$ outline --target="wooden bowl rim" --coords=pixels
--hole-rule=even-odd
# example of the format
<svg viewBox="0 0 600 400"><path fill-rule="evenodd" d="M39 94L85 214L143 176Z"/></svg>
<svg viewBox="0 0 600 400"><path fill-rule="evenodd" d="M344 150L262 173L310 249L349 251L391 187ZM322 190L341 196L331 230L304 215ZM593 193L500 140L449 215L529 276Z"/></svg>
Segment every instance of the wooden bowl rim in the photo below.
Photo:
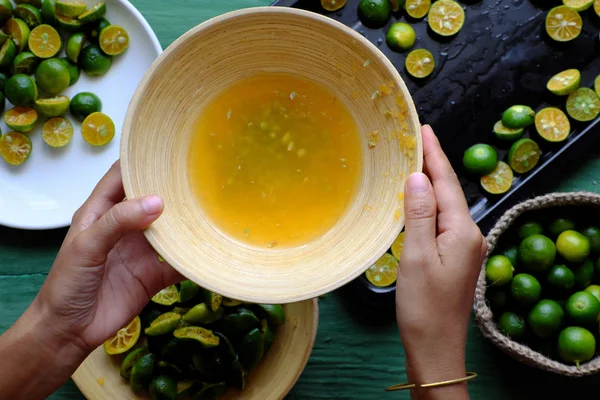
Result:
<svg viewBox="0 0 600 400"><path fill-rule="evenodd" d="M282 399L290 392L297 382L307 365L316 341L316 337L318 329L319 317L319 309L318 298L314 298L311 300L305 300L311 302L312 306L312 321L313 331L312 329L309 345L306 349L303 357L302 362L303 367L298 371L294 374L294 378L290 383L285 389L280 398ZM290 323L290 322L286 320L286 323Z"/></svg>
<svg viewBox="0 0 600 400"><path fill-rule="evenodd" d="M312 330L309 343L302 358L302 368L301 368L293 374L293 378L288 385L280 395L279 399L283 399L290 392L297 382L306 367L315 344L319 321L319 309L318 298L314 298L314 299L302 301L310 304L312 309ZM87 390L87 386L84 386L80 380L79 382L79 375L76 370L71 377L77 387L87 400L96 400L94 393ZM286 320L286 324L292 324L292 321ZM119 373L116 369L114 373ZM85 363L85 359L81 366Z"/></svg>
<svg viewBox="0 0 600 400"><path fill-rule="evenodd" d="M404 100L407 112L406 120L409 127L415 134L417 139L413 161L415 171L423 171L423 146L420 132L421 126L415 105L403 79L396 68L380 49L356 31L333 19L310 11L286 7L267 6L248 8L229 12L212 18L189 30L177 39L158 57L145 74L133 96L126 115L122 131L120 154L122 177L126 198L132 198L137 197L133 189L132 178L129 171L129 159L127 150L133 118L142 99L155 70L167 60L176 49L191 37L201 31L228 20L249 15L265 14L276 15L291 15L314 20L341 31L365 49L380 62L393 79ZM289 303L307 300L332 291L343 286L361 275L364 271L358 268L341 279L332 282L312 291L287 296L265 297L261 294L256 294L251 298L242 296L238 296L240 300L265 303ZM151 245L171 266L180 271L178 264L174 262L162 245L149 230L145 230L144 234ZM396 237L400 232L404 224L404 215L403 213L397 228ZM209 283L199 282L211 290L218 292L218 288L211 287ZM383 253L373 257L373 264ZM387 247L392 245L393 237Z"/></svg>

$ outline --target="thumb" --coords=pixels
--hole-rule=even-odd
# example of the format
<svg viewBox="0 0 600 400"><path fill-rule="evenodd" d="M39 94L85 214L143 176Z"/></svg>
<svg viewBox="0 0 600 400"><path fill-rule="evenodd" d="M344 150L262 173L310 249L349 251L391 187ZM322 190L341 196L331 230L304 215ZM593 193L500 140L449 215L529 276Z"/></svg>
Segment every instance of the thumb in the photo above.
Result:
<svg viewBox="0 0 600 400"><path fill-rule="evenodd" d="M91 265L97 265L105 262L108 254L125 233L144 230L159 217L163 210L164 206L163 200L157 196L147 196L130 200L116 204L111 208L91 226L80 234L76 239L74 244L76 250L86 257L86 261Z"/></svg>
<svg viewBox="0 0 600 400"><path fill-rule="evenodd" d="M435 248L437 220L437 204L432 185L427 176L422 173L413 173L409 177L405 186L405 240L404 248L408 259L411 263L423 261L429 251Z"/></svg>

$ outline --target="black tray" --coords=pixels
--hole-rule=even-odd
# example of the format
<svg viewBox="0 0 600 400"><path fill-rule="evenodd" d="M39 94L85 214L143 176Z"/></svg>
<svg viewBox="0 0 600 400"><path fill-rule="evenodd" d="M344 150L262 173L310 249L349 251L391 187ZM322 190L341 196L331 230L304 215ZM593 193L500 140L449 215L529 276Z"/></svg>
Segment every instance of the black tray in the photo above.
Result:
<svg viewBox="0 0 600 400"><path fill-rule="evenodd" d="M398 69L406 83L416 105L421 121L432 125L459 176L474 219L486 233L496 220L511 205L541 189L544 181L550 181L560 174L561 167L574 160L597 140L593 132L600 119L586 124L572 123L573 132L565 142L553 145L544 143L532 127L526 135L535 139L542 147L543 154L539 165L528 174L516 176L512 189L502 196L490 196L481 190L478 181L465 176L462 166L462 156L465 149L478 142L490 143L498 149L500 158L505 158L508 149L496 143L492 128L504 109L514 104L527 104L537 110L551 104L564 109L565 97L552 96L545 88L547 80L556 73L569 68L578 68L582 73L582 86L591 86L595 77L600 73L600 42L598 38L600 20L591 9L581 13L585 25L579 38L568 43L558 43L549 38L545 31L544 22L548 9L558 4L546 1L543 5L535 5L526 0L484 0L473 4L464 2L466 17L465 26L454 38L441 40L428 30L426 19L419 21L409 21L418 35L414 48L425 47L435 55L436 68L432 76L422 82L417 82L404 71L405 54L391 51L385 43L385 34L389 26L397 20L407 20L406 16L393 16L386 27L379 29L368 29L361 24L357 16L358 0L349 0L346 6L338 12L328 13L321 8L319 0L278 0L273 5L300 8L324 14L353 28L379 47Z"/></svg>
<svg viewBox="0 0 600 400"><path fill-rule="evenodd" d="M406 83L415 103L422 123L431 124L439 138L443 148L458 174L473 217L484 233L488 232L496 221L508 208L527 197L544 192L550 184L555 183L568 163L575 162L600 139L599 118L591 123L577 123L571 120L572 132L567 140L559 144L544 143L532 126L524 136L533 138L542 147L542 157L537 167L527 174L517 175L510 191L502 196L491 196L482 191L478 181L468 177L462 167L462 157L464 150L473 144L481 142L494 145L504 160L508 149L495 141L492 129L504 109L514 104L526 104L538 110L551 104L564 110L566 98L552 95L545 88L548 79L556 73L569 68L578 68L582 74L582 86L591 87L594 79L600 72L600 20L591 9L581 13L584 21L583 31L577 39L567 43L557 43L546 35L544 23L547 11L560 2L546 0L539 4L524 0L483 0L476 3L463 1L466 17L465 25L455 37L442 40L429 31L426 20L414 21L401 14L393 16L386 27L379 29L365 28L358 19L357 12L358 0L350 0L342 10L330 14L321 8L319 0L277 0L272 5L305 9L326 15L353 28L379 47L398 69ZM436 63L435 72L423 82L417 82L404 71L405 53L392 52L385 42L385 35L390 25L397 20L408 21L416 31L417 41L414 48L425 47L433 53ZM371 300L380 303L387 297L393 297L393 288L377 289L362 278L352 283Z"/></svg>

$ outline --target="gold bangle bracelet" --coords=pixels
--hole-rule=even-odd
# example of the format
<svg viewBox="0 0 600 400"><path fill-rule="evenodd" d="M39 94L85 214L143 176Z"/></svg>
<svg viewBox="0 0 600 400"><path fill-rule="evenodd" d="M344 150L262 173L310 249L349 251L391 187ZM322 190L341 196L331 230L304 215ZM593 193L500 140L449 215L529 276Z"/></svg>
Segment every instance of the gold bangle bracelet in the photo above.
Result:
<svg viewBox="0 0 600 400"><path fill-rule="evenodd" d="M478 375L473 372L467 372L466 377L450 380L444 381L418 385L413 383L404 383L396 385L391 386L385 389L387 391L397 391L411 389L418 387L423 388L434 388L444 386L452 385L469 381L476 378Z"/></svg>

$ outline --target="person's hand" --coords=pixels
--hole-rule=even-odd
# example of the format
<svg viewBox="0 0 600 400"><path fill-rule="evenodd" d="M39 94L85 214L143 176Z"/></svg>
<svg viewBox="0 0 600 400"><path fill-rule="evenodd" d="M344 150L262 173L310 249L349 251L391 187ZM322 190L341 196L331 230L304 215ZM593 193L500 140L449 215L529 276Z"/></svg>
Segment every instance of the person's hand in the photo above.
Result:
<svg viewBox="0 0 600 400"><path fill-rule="evenodd" d="M7 368L11 368L11 361L22 366L14 371L0 369L0 393L11 394L10 398L44 398L66 380L89 353L133 319L158 291L181 280L181 276L167 264L159 261L156 253L148 243L142 231L158 218L163 210L163 201L157 195L125 200L119 162L117 162L100 181L87 201L75 214L70 228L48 276L32 305L13 327L0 338L0 357ZM37 367L41 381L34 382Z"/></svg>
<svg viewBox="0 0 600 400"><path fill-rule="evenodd" d="M424 126L422 130L425 172L412 174L407 181L405 191L405 211L406 219L404 248L399 265L397 284L396 308L399 328L407 359L407 372L411 383L429 383L465 377L465 354L467 333L474 292L479 271L487 250L486 242L477 226L472 219L459 181L430 126ZM450 399L467 397L466 384L433 389L414 390L414 398L437 398Z"/></svg>
<svg viewBox="0 0 600 400"><path fill-rule="evenodd" d="M88 350L93 350L134 318L159 290L180 280L181 276L165 263L159 262L157 255L141 232L159 217L163 210L163 200L157 196L148 196L125 201L119 161L113 166L99 183L87 201L74 215L72 224L48 277L40 291L37 300L56 331L70 336Z"/></svg>

